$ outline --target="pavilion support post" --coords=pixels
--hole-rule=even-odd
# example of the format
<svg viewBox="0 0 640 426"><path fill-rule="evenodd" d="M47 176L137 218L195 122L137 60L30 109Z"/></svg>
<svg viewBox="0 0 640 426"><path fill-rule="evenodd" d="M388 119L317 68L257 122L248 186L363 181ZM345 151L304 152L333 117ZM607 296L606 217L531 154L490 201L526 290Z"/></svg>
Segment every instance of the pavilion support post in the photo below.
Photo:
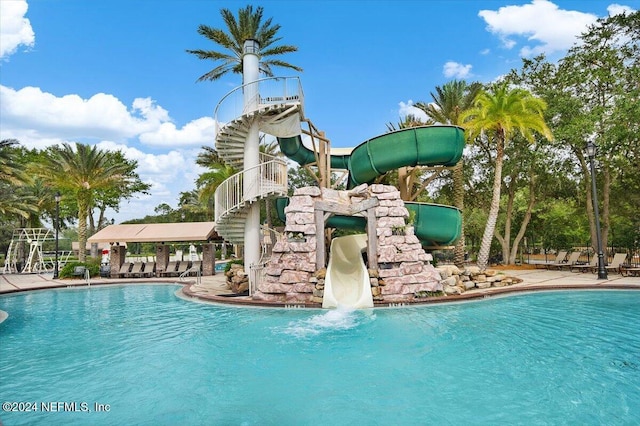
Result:
<svg viewBox="0 0 640 426"><path fill-rule="evenodd" d="M111 278L117 278L121 267L125 261L126 253L126 246L116 245L111 245L110 262L110 274Z"/></svg>
<svg viewBox="0 0 640 426"><path fill-rule="evenodd" d="M156 245L156 275L159 276L165 271L170 257L170 246L163 243Z"/></svg>
<svg viewBox="0 0 640 426"><path fill-rule="evenodd" d="M215 275L215 245L212 243L206 243L202 245L203 252L202 259L202 276L208 276Z"/></svg>

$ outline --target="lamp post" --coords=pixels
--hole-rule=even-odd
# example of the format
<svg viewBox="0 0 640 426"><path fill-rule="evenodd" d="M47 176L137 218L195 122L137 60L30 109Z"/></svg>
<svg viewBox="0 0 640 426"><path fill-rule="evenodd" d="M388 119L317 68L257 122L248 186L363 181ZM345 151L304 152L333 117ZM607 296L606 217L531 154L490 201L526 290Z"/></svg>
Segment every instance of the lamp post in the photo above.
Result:
<svg viewBox="0 0 640 426"><path fill-rule="evenodd" d="M590 167L592 186L592 196L595 218L596 233L598 256L598 279L608 279L603 253L601 235L599 210L597 198L597 194L595 173L594 160L597 150L596 144L592 140L588 140L586 148L586 152L590 161Z"/></svg>
<svg viewBox="0 0 640 426"><path fill-rule="evenodd" d="M61 197L60 193L56 191L55 200L56 204L55 217L55 259L54 268L53 279L58 279L58 261L59 239L59 205Z"/></svg>

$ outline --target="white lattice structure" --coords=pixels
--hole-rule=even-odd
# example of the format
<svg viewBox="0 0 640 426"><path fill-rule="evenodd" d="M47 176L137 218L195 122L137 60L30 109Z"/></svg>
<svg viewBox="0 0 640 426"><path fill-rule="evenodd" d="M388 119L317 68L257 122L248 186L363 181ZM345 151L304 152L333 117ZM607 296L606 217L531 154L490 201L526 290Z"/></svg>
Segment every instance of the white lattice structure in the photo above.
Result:
<svg viewBox="0 0 640 426"><path fill-rule="evenodd" d="M42 245L44 241L55 239L50 236L50 230L45 228L23 228L14 230L5 261L5 265L3 269L3 273L39 273L46 272L47 268L43 259L42 252ZM28 243L28 254L26 257L25 264L18 271L18 251Z"/></svg>

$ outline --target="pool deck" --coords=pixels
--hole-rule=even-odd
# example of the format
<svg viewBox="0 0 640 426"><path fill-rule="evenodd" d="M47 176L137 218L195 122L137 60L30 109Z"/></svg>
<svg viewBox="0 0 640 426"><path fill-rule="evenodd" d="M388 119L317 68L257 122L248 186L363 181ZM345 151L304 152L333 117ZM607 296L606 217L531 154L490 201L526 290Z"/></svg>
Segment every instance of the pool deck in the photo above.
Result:
<svg viewBox="0 0 640 426"><path fill-rule="evenodd" d="M640 290L640 277L625 276L615 273L609 273L607 280L599 280L596 274L542 269L508 269L497 271L508 276L520 278L524 282L504 287L493 287L486 289L474 289L459 295L447 296L416 300L415 303L438 303L462 301L489 297L517 292L571 289L631 289ZM242 305L282 306L289 307L316 307L320 305L298 302L280 303L255 301L245 296L228 297L232 293L227 288L223 272L212 276L203 276L199 285L192 276L182 281L178 278L91 278L90 285L144 284L157 283L183 285L182 293L188 298L204 301ZM80 288L88 286L84 279L53 279L52 274L0 274L0 294L9 294L27 291L61 288ZM389 306L389 303L379 302L375 306Z"/></svg>

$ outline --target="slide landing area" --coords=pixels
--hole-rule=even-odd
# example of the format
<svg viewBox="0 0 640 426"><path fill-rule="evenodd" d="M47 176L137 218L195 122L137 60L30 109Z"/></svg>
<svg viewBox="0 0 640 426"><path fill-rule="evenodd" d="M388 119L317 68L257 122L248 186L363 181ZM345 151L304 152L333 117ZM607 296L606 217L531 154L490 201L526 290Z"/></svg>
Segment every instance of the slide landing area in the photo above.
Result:
<svg viewBox="0 0 640 426"><path fill-rule="evenodd" d="M330 257L325 280L323 303L323 308L335 308L339 306L346 306L357 309L374 307L368 271L361 254L367 247L367 235L361 234L334 238L331 244Z"/></svg>

